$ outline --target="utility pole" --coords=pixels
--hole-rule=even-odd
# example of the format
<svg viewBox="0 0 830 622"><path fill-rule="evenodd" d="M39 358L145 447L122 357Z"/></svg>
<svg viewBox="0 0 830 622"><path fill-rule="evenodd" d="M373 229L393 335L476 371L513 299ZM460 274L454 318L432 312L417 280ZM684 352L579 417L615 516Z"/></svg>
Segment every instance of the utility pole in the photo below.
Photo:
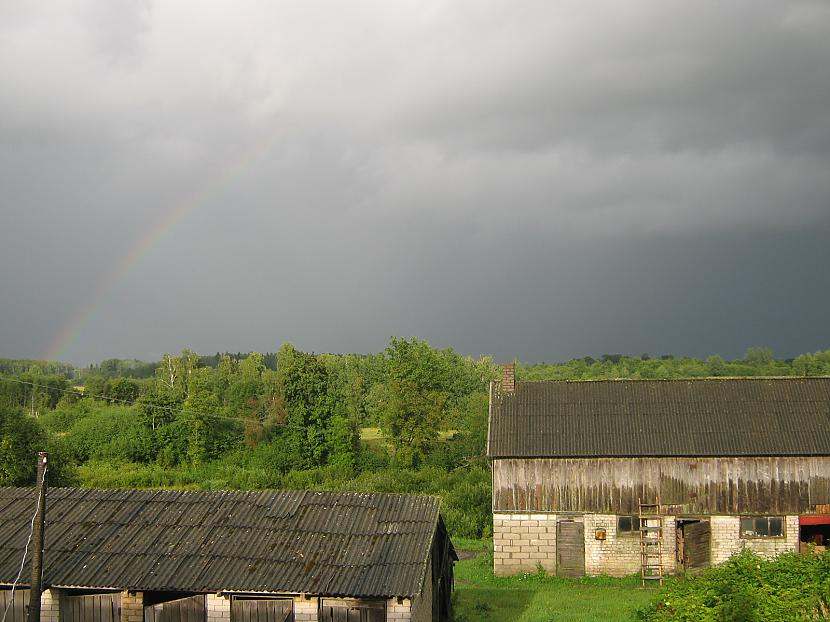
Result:
<svg viewBox="0 0 830 622"><path fill-rule="evenodd" d="M32 534L32 545L33 549L31 565L32 574L30 600L27 622L40 622L43 563L46 501L46 492L47 488L46 477L48 462L48 453L40 451L37 455L37 471L36 480L37 502L36 511Z"/></svg>

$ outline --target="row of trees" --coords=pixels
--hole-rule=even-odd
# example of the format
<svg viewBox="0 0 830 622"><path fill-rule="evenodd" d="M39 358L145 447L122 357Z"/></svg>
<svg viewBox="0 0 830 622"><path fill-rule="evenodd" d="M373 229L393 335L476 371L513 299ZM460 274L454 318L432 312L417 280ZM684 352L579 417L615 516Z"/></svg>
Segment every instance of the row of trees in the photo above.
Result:
<svg viewBox="0 0 830 622"><path fill-rule="evenodd" d="M405 467L418 466L435 447L441 430L474 428L467 413L477 402L479 413L487 382L496 375L490 360L475 361L449 350L436 350L423 340L393 338L384 352L374 355L319 355L299 351L289 343L282 346L276 356L277 370L267 368L265 356L254 352L244 357L222 355L215 366L204 366L198 354L185 350L179 356L164 355L151 379L88 375L83 386L72 387L64 376L45 374L35 367L0 385L3 402L10 407L22 407L65 445L64 453L80 465L92 459L123 460L144 463L156 462L169 467L207 462L242 448L253 448L264 443L271 445L274 468L284 472L333 464L351 470L359 463L361 427L379 426L394 461Z"/></svg>
<svg viewBox="0 0 830 622"><path fill-rule="evenodd" d="M775 359L771 350L767 348L750 348L742 359L726 360L717 354L704 359L666 355L656 358L651 357L647 354L635 357L616 354L603 356L599 358L586 357L556 364L520 364L516 367L519 380L544 380L557 379L566 380L630 378L639 379L669 379L703 377L786 376L819 376L830 375L830 350L804 354L792 359Z"/></svg>
<svg viewBox="0 0 830 622"><path fill-rule="evenodd" d="M9 364L17 373L0 375L0 485L22 485L34 481L34 452L45 447L52 453L51 482L111 487L178 486L213 488L298 488L427 493L442 496L444 517L455 536L480 537L489 530L490 478L485 456L489 381L500 376L490 359L473 360L448 349L434 349L424 340L393 338L382 352L368 355L312 354L285 343L276 354L228 354L204 357L189 351L163 357L146 377L116 374L142 368L134 362L102 364L88 369L78 379L49 364ZM668 378L722 375L830 375L830 351L804 355L788 361L776 360L768 350L754 349L738 360L609 355L557 364L518 365L518 379Z"/></svg>

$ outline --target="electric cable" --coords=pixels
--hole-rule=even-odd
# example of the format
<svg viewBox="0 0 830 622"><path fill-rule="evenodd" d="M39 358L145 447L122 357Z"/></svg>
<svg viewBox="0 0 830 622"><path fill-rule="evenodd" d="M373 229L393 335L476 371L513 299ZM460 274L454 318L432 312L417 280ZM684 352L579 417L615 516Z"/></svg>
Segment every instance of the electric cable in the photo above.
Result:
<svg viewBox="0 0 830 622"><path fill-rule="evenodd" d="M14 601L14 593L17 585L20 580L28 553L28 549L33 536L34 524L40 509L41 496L38 494L36 509L30 524L30 530L24 550L24 552L19 571L12 585L10 599L5 608L1 622L5 622L8 612ZM41 488L44 485L47 471L48 471L48 465L44 467L43 474L40 484Z"/></svg>

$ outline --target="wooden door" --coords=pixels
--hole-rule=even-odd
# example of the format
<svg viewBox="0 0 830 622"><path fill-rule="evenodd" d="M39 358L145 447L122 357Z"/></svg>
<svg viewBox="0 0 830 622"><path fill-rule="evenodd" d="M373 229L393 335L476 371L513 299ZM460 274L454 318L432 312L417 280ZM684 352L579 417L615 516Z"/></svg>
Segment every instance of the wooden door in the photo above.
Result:
<svg viewBox="0 0 830 622"><path fill-rule="evenodd" d="M231 622L293 622L294 618L293 611L293 599L261 598L234 597L231 606Z"/></svg>
<svg viewBox="0 0 830 622"><path fill-rule="evenodd" d="M105 594L77 595L64 595L61 599L60 609L61 613L61 622L120 622L120 593L107 593Z"/></svg>
<svg viewBox="0 0 830 622"><path fill-rule="evenodd" d="M172 600L144 607L144 622L204 622L206 618L205 596L200 594L189 597Z"/></svg>
<svg viewBox="0 0 830 622"><path fill-rule="evenodd" d="M562 520L557 523L556 551L557 559L557 576L576 577L585 575L584 532L584 527L583 523L570 520Z"/></svg>
<svg viewBox="0 0 830 622"><path fill-rule="evenodd" d="M30 589L16 589L12 595L12 589L2 589L0 592L0 612L5 612L5 614L0 614L0 616L5 615L6 622L26 622L30 597Z"/></svg>
<svg viewBox="0 0 830 622"><path fill-rule="evenodd" d="M710 524L707 520L693 523L687 523L683 525L683 568L688 571L709 567L710 563L710 547L711 533Z"/></svg>

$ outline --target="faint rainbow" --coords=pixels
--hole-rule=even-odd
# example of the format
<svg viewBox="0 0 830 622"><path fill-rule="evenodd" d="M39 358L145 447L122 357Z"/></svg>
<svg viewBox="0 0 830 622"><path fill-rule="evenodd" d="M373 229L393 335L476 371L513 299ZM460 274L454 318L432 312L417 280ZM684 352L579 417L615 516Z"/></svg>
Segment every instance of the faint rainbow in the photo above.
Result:
<svg viewBox="0 0 830 622"><path fill-rule="evenodd" d="M214 176L207 184L191 192L155 223L144 236L139 239L119 261L114 263L112 268L105 273L84 303L80 305L54 338L43 356L44 360L59 360L78 337L116 287L141 260L155 246L181 222L238 177L255 163L263 159L270 151L279 136L279 132L265 133L265 138L255 142L236 157L227 161L218 174Z"/></svg>

